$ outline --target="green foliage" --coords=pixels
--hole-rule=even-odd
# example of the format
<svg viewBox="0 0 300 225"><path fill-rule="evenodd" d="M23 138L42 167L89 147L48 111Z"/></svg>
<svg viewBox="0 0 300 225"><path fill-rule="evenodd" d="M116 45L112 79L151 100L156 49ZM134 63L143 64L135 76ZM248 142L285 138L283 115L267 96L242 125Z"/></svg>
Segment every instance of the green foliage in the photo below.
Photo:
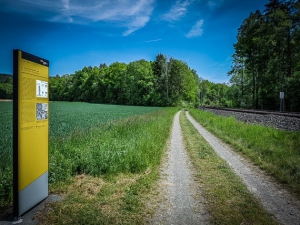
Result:
<svg viewBox="0 0 300 225"><path fill-rule="evenodd" d="M211 82L207 80L201 80L199 85L200 89L200 90L203 94L203 99L201 103L201 105L213 106L232 107L236 106L233 101L234 97L231 93L232 87L230 87L224 83L218 83L216 84Z"/></svg>
<svg viewBox="0 0 300 225"><path fill-rule="evenodd" d="M267 5L264 13L257 11L244 20L238 31L237 42L234 46L235 50L233 57L232 69L228 74L232 76L230 81L233 85L233 92L236 97L237 104L247 108L278 110L280 107L279 92L285 92L285 108L290 111L299 111L300 106L298 90L300 85L298 71L299 71L300 33L299 19L300 13L300 6L298 1L288 0L289 1L277 0L270 0Z"/></svg>
<svg viewBox="0 0 300 225"><path fill-rule="evenodd" d="M170 75L168 79L169 85L169 95L168 97L171 104L178 105L180 104L180 101L184 101L191 102L195 103L197 92L198 91L197 84L197 80L187 64L181 61L171 58L170 61Z"/></svg>
<svg viewBox="0 0 300 225"><path fill-rule="evenodd" d="M13 97L13 79L11 75L5 74L0 74L0 99L12 99Z"/></svg>
<svg viewBox="0 0 300 225"><path fill-rule="evenodd" d="M153 95L153 100L157 105L161 106L168 105L168 68L169 62L167 62L167 58L162 54L157 54L156 59L152 64L152 69L154 77L154 88L156 91L154 97Z"/></svg>
<svg viewBox="0 0 300 225"><path fill-rule="evenodd" d="M85 67L81 70L77 71L73 74L69 75L50 77L50 100L55 101L70 101L91 102L128 105L163 106L179 105L181 100L196 103L199 90L198 86L199 78L195 71L190 69L185 62L171 58L168 62L166 57L159 53L154 62L149 62L144 59L132 62L128 64L116 62L108 66L101 64L100 67Z"/></svg>
<svg viewBox="0 0 300 225"><path fill-rule="evenodd" d="M194 118L209 130L222 139L234 146L236 150L241 152L250 158L254 163L258 165L269 173L273 175L281 182L288 185L295 193L300 194L300 159L299 155L300 143L300 132L290 132L281 130L277 130L274 128L257 125L246 124L236 120L232 117L228 118L214 115L214 114L203 111L191 109L191 114Z"/></svg>
<svg viewBox="0 0 300 225"><path fill-rule="evenodd" d="M128 84L128 103L131 105L151 105L152 99L151 100L154 90L153 86L154 84L154 80L152 68L150 63L144 60L138 60L140 61L135 61L128 64L127 70Z"/></svg>

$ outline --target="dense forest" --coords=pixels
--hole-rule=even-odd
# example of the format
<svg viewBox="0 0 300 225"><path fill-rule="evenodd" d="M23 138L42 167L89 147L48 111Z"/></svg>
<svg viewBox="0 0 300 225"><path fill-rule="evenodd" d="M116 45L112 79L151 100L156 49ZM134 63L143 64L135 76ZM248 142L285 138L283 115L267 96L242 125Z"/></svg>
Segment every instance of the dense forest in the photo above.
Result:
<svg viewBox="0 0 300 225"><path fill-rule="evenodd" d="M155 62L149 62L145 60L140 60L132 62L128 64L116 62L109 65L102 64L98 67L85 67L71 75L58 76L50 78L50 100L78 101L115 104L155 106L171 106L180 104L183 100L185 102L196 103L199 90L199 78L195 71L190 69L187 64L179 60L173 58L167 59L163 54L157 54Z"/></svg>
<svg viewBox="0 0 300 225"><path fill-rule="evenodd" d="M238 31L237 38L237 42L234 46L235 50L233 57L232 70L229 72L231 85L231 93L236 97L238 105L248 108L265 109L278 110L280 103L280 92L284 92L284 105L286 110L291 111L300 111L300 14L300 4L298 0L270 0L263 12L257 11L244 20Z"/></svg>
<svg viewBox="0 0 300 225"><path fill-rule="evenodd" d="M228 73L231 81L227 84L216 84L199 77L196 71L192 69L183 61L158 54L154 61L138 60L127 64L116 62L109 65L101 64L97 67L85 67L74 74L50 77L50 100L59 101L80 101L102 103L134 105L169 106L179 105L183 102L190 103L197 106L201 104L205 105L274 110L300 111L300 4L298 0L270 0L263 12L257 11L244 20L237 32L237 41L234 45L234 51L231 69ZM12 77L6 74L0 74L0 98L12 98ZM280 100L280 92L284 93L284 99Z"/></svg>
<svg viewBox="0 0 300 225"><path fill-rule="evenodd" d="M216 84L207 80L200 78L195 70L189 68L185 62L172 58L168 58L162 54L158 54L155 61L151 62L144 60L133 61L128 64L116 62L109 65L102 64L98 67L86 67L70 75L56 76L50 78L50 100L59 101L78 101L115 104L155 106L175 106L183 104L181 103L197 106L204 105L230 107L235 106L235 96L231 92L230 86L226 84ZM203 92L203 98L200 98L200 92Z"/></svg>
<svg viewBox="0 0 300 225"><path fill-rule="evenodd" d="M208 105L230 107L234 106L234 95L230 93L230 87L225 84L216 84L200 78L195 70L189 68L185 62L172 58L168 59L162 54L158 54L155 61L151 62L144 60L135 61L128 64L116 62L110 65L102 64L98 67L86 67L81 70L75 72L75 74L52 77L50 79L50 100L77 101L117 104L134 105L171 106L181 105L183 103L189 103L195 106L202 104ZM200 92L204 92L203 99L200 99Z"/></svg>
<svg viewBox="0 0 300 225"><path fill-rule="evenodd" d="M79 101L99 103L134 105L165 106L174 106L188 103L195 106L199 106L201 104L231 107L233 100L227 99L229 86L225 84L215 84L199 77L195 70L189 68L185 62L172 58L168 58L162 54L158 54L155 61L151 62L144 60L133 61L128 64L116 62L109 65L101 64L97 67L85 67L81 70L77 71L74 74L58 75L49 78L50 98L51 101ZM5 88L0 89L0 99L12 98L12 75L0 74L0 82ZM200 104L200 91L204 93L204 97Z"/></svg>

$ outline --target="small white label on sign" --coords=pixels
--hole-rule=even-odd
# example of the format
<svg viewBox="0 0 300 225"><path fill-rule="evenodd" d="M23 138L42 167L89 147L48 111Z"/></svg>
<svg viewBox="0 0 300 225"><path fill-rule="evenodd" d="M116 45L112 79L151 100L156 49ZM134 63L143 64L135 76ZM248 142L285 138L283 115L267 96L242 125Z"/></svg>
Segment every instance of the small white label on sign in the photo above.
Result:
<svg viewBox="0 0 300 225"><path fill-rule="evenodd" d="M43 81L39 80L36 80L36 97L44 98L48 98L48 82Z"/></svg>

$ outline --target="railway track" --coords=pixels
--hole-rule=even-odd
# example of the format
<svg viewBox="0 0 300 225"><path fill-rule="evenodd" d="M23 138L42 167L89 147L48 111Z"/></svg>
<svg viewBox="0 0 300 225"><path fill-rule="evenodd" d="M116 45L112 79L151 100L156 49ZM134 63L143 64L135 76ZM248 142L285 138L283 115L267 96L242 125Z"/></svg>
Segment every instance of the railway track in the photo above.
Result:
<svg viewBox="0 0 300 225"><path fill-rule="evenodd" d="M249 123L260 124L267 126L275 127L276 129L280 129L294 131L300 131L300 113L280 112L271 111L255 110L234 109L230 108L212 107L203 107L198 109L202 110L209 111L215 114L223 116L234 116L238 120Z"/></svg>
<svg viewBox="0 0 300 225"><path fill-rule="evenodd" d="M288 112L278 112L274 111L260 110L242 109L229 108L215 107L207 107L207 106L203 108L210 109L221 110L228 111L250 113L256 114L269 115L276 115L280 116L291 117L300 118L300 113L298 112L292 112L294 113Z"/></svg>

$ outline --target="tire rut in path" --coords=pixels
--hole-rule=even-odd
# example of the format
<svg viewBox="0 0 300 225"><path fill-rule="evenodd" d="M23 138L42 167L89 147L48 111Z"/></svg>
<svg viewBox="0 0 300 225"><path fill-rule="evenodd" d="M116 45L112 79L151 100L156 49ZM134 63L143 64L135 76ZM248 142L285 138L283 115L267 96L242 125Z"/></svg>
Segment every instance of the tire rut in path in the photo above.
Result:
<svg viewBox="0 0 300 225"><path fill-rule="evenodd" d="M222 142L217 138L210 133L191 117L187 111L186 113L187 117L194 126L198 131L209 143L220 157L227 161L230 166L235 172L236 174L240 176L250 192L258 199L266 210L274 215L275 217L280 223L288 225L300 225L300 201L295 198L284 189L274 182L259 169L249 163L245 160L239 155L231 150L230 147Z"/></svg>
<svg viewBox="0 0 300 225"><path fill-rule="evenodd" d="M161 194L164 194L163 198L166 201L161 202L153 218L151 219L150 224L176 224L180 225L187 224L191 225L196 224L209 224L209 217L203 206L204 199L201 195L199 186L195 182L193 176L193 172L192 166L185 149L183 143L179 121L180 112L178 112L174 118L172 133L168 154L166 158L161 172L162 176L159 187Z"/></svg>

